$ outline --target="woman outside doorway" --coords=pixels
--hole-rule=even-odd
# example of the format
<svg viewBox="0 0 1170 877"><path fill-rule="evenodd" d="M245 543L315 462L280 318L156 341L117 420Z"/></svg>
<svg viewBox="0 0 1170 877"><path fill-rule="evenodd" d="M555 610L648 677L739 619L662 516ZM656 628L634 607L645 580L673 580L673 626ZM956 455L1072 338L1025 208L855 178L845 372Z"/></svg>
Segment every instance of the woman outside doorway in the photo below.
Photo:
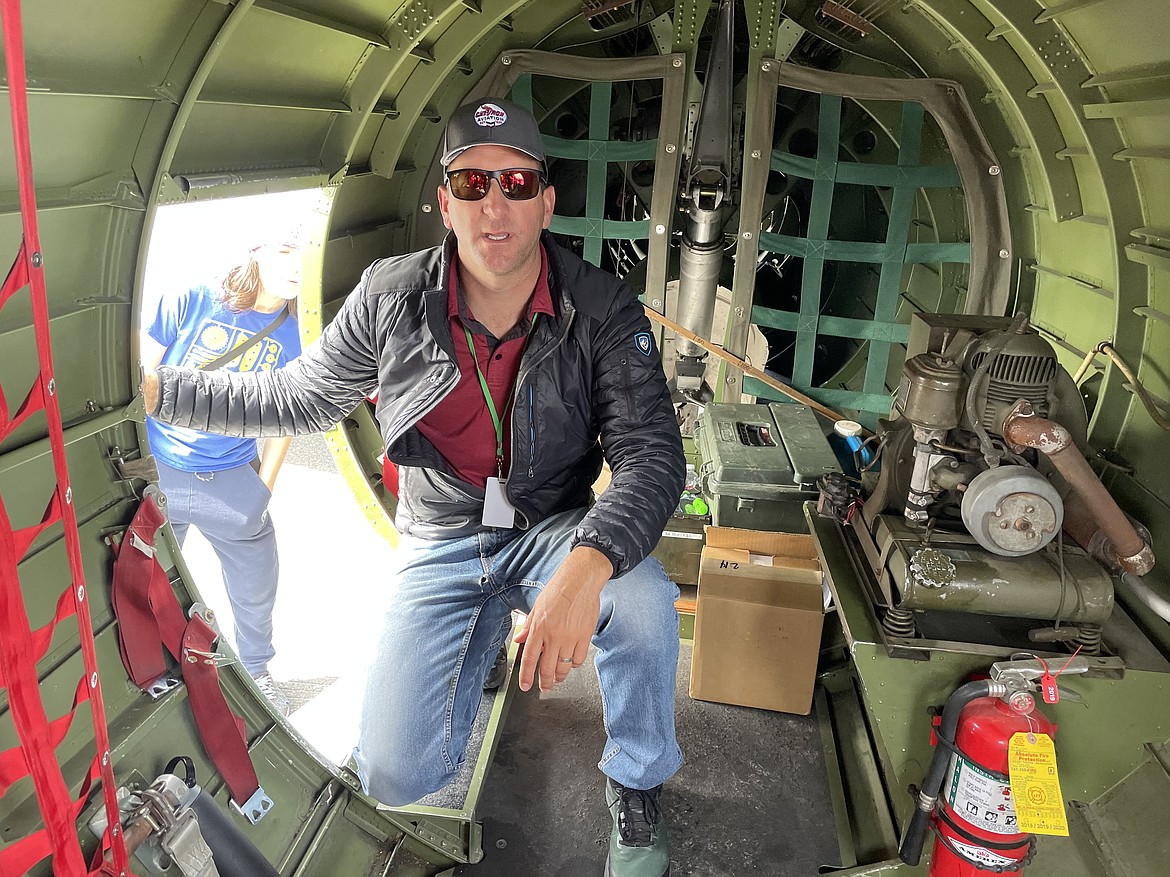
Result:
<svg viewBox="0 0 1170 877"><path fill-rule="evenodd" d="M236 646L240 661L278 711L288 715L288 699L277 689L267 668L274 655L272 622L279 572L276 535L268 509L272 489L292 438L265 439L262 451L257 440L214 435L164 424L147 417L147 434L159 473L159 485L167 500L167 513L180 546L190 526L195 526L216 551L234 618ZM283 241L256 246L216 284L192 286L178 295L163 295L153 319L141 338L142 365L149 370L163 364L243 372L273 370L300 355L299 327L295 315L301 275L301 253L297 244Z"/></svg>

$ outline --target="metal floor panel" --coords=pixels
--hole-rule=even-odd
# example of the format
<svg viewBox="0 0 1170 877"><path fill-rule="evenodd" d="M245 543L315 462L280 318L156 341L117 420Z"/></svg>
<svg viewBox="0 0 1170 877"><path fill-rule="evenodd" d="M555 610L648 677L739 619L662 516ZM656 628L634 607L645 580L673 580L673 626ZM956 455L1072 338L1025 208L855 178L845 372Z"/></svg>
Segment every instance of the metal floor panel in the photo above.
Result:
<svg viewBox="0 0 1170 877"><path fill-rule="evenodd" d="M663 804L671 829L673 877L719 877L753 875L792 877L816 874L819 866L840 861L817 719L691 700L688 694L691 648L683 643L676 692L678 737L687 762L664 788ZM455 869L458 877L513 877L520 874L547 877L599 877L605 861L610 822L604 799L604 777L595 765L604 746L600 696L595 672L575 672L548 697L519 693L513 702L477 815L483 821L484 862Z"/></svg>

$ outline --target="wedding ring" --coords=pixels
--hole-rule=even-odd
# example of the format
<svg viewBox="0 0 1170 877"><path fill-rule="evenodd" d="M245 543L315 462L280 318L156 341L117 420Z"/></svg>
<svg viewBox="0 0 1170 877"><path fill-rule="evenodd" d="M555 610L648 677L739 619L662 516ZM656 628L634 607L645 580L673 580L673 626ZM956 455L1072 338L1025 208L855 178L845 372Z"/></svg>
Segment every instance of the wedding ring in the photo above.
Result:
<svg viewBox="0 0 1170 877"><path fill-rule="evenodd" d="M574 662L572 657L565 658L567 657L562 657L557 660L562 663L573 664Z"/></svg>

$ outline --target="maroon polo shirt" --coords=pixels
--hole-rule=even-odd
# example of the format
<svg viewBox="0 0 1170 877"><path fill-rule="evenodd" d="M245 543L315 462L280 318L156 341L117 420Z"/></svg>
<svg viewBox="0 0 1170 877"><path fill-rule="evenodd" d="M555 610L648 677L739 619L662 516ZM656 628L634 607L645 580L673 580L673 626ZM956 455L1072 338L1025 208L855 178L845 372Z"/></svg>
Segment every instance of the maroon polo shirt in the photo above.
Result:
<svg viewBox="0 0 1170 877"><path fill-rule="evenodd" d="M457 387L415 425L420 433L430 441L463 481L484 488L487 477L497 475L496 433L468 346L464 327L470 330L477 360L503 424L504 477L510 470L511 443L510 439L511 411L508 404L518 373L522 354L534 313L551 319L554 315L548 280L547 256L542 244L540 272L525 317L502 338L497 339L475 319L458 287L456 260L451 264L447 314L460 374Z"/></svg>

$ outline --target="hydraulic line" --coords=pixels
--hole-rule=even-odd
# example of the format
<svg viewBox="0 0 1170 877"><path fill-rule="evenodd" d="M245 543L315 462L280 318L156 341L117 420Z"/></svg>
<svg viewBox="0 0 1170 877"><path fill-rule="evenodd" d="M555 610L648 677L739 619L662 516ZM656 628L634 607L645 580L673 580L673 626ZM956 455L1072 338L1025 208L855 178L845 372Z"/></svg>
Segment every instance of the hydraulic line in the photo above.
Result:
<svg viewBox="0 0 1170 877"><path fill-rule="evenodd" d="M695 127L684 187L687 203L687 219L680 248L680 274L676 318L688 330L703 339L710 338L724 248L723 233L726 203L730 199L735 152L732 141L734 13L736 8L730 0L722 0L719 6L715 37L706 72L703 94ZM704 382L706 350L684 337L676 341L677 358L673 380L688 399L703 403L713 394Z"/></svg>
<svg viewBox="0 0 1170 877"><path fill-rule="evenodd" d="M1102 341L1086 354L1085 358L1074 377L1074 383L1078 384L1091 366L1094 358L1099 353L1107 355L1123 375L1153 421L1163 430L1170 431L1170 421L1163 416L1135 373L1116 350L1110 342Z"/></svg>

